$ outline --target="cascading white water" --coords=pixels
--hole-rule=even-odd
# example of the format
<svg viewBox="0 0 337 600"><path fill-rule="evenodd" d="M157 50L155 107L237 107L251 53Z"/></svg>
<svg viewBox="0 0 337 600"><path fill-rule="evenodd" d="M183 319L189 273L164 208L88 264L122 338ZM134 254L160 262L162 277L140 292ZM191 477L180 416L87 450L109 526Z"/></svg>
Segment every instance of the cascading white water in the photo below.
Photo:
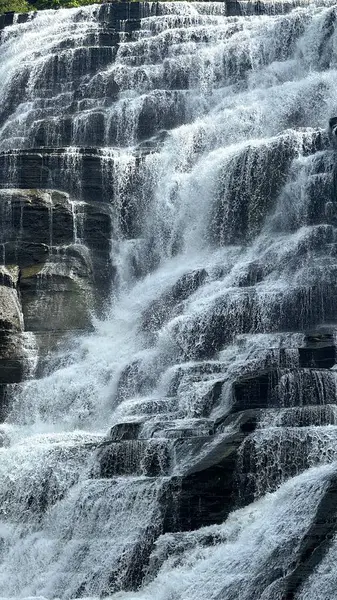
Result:
<svg viewBox="0 0 337 600"><path fill-rule="evenodd" d="M174 538L168 534L160 538L153 553L153 560L159 570L157 578L138 593L118 593L113 596L114 600L147 600L154 597L159 600L168 600L172 598L204 600L209 597L213 600L224 598L234 600L239 597L243 599L260 598L264 600L280 600L279 590L272 584L274 571L278 570L283 574L287 572L290 562L289 548L294 549L313 515L325 487L329 475L335 467L330 466L311 470L289 482L276 492L240 511L233 512L222 526L206 528ZM264 576L265 592L260 596L261 580ZM210 546L203 540L212 540Z"/></svg>
<svg viewBox="0 0 337 600"><path fill-rule="evenodd" d="M231 383L241 374L255 369L284 344L285 332L291 331L288 347L296 347L304 329L334 319L336 228L324 216L333 183L334 156L326 131L328 118L337 112L335 8L333 1L319 1L300 4L284 15L281 3L273 5L272 14L227 17L224 3L171 3L161 5L161 16L145 17L130 39L122 33L119 45L96 56L100 31L96 7L43 12L27 23L4 29L0 47L0 150L5 153L7 185L16 186L19 167L14 150L65 147L61 180L75 203L74 242L81 236L80 204L84 193L81 148L96 148L102 179L102 196L110 206L113 225L112 258L117 270L110 309L103 320L94 319L94 333L81 338L62 359L63 366L40 379L31 379L16 390L11 414L2 428L8 444L1 448L0 596L6 598L43 598L97 597L125 588L130 566L160 532L159 496L168 479L164 468L156 481L141 473L106 479L95 473L94 449L114 424L139 422L143 437L165 438L167 448L181 429L205 434L205 419L224 415L231 409ZM297 539L311 520L333 467L320 467L290 481L272 495L230 516L228 523L211 528L219 543L203 549L197 533L182 539L183 553L164 562L158 577L140 593L119 592L115 598L195 599L252 598L252 586L259 587L258 570L283 543L287 549L276 567L287 570ZM217 380L226 382L217 405L208 406L204 398ZM321 453L325 441L318 437L313 459L304 468L325 460ZM160 537L151 560L157 559L170 538ZM275 428L257 430L261 439L275 434ZM151 137L148 148L140 142ZM127 198L129 214L123 214Z"/></svg>

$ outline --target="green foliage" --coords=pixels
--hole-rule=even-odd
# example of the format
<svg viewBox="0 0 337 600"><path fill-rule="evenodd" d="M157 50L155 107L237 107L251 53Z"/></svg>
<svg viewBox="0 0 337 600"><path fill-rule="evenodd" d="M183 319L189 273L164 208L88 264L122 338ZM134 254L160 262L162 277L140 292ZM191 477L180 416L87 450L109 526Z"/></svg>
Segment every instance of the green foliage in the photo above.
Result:
<svg viewBox="0 0 337 600"><path fill-rule="evenodd" d="M38 10L43 9L49 9L68 8L72 8L89 5L95 3L93 0L37 0L34 5Z"/></svg>
<svg viewBox="0 0 337 600"><path fill-rule="evenodd" d="M0 0L0 15L6 12L10 12L23 13L36 10L67 8L73 8L90 5L91 4L103 2L105 0ZM139 0L127 0L131 2Z"/></svg>
<svg viewBox="0 0 337 600"><path fill-rule="evenodd" d="M28 12L33 9L32 8L28 3L26 0L0 0L0 15L5 13L8 12L12 12L23 13Z"/></svg>

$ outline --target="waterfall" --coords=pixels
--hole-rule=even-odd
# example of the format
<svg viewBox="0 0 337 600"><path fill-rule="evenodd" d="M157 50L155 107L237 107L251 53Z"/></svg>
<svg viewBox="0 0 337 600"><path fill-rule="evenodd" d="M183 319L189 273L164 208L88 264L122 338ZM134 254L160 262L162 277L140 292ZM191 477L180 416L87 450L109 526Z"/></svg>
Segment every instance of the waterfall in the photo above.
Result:
<svg viewBox="0 0 337 600"><path fill-rule="evenodd" d="M193 597L202 600L208 598L217 599L224 598L233 600L239 596L245 600L250 598L277 599L284 597L272 583L278 570L279 575L286 574L294 550L310 519L310 511L314 512L326 484L328 470L321 468L320 472L310 471L286 484L283 488L253 505L232 514L224 525L202 529L192 534L186 534L180 539L175 539L168 533L160 539L153 554L153 560L159 572L154 582L148 584L143 591L135 594L115 594L113 598L146 600L153 597L163 600L174 597L186 600ZM260 593L266 587L266 593Z"/></svg>
<svg viewBox="0 0 337 600"><path fill-rule="evenodd" d="M336 478L336 378L335 361L337 270L336 154L328 129L329 119L337 114L337 7L333 0L228 2L115 3L36 13L0 30L0 274L0 359L10 361L1 384L0 465L0 598L40 599L101 598L175 600L274 600L334 597L331 565L336 555L334 485ZM320 558L312 559L308 549L315 536L322 545ZM22 361L26 370L11 376ZM329 349L319 359L315 349ZM315 531L323 519L323 534Z"/></svg>

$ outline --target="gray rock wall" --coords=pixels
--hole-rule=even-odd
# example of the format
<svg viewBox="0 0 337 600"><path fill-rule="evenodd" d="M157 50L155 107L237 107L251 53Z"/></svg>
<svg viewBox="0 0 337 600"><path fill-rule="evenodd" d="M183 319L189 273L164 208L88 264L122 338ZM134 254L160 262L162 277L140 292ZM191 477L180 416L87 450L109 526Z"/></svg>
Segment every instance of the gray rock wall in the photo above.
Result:
<svg viewBox="0 0 337 600"><path fill-rule="evenodd" d="M0 252L2 264L0 268L0 384L3 408L1 415L5 417L6 411L7 386L20 382L27 369L30 349L25 349L29 335L34 334L36 346L35 351L44 356L66 335L74 331L90 329L92 313L102 311L113 280L113 269L110 258L111 217L107 206L99 201L94 204L73 202L67 193L53 190L29 189L11 189L0 189Z"/></svg>

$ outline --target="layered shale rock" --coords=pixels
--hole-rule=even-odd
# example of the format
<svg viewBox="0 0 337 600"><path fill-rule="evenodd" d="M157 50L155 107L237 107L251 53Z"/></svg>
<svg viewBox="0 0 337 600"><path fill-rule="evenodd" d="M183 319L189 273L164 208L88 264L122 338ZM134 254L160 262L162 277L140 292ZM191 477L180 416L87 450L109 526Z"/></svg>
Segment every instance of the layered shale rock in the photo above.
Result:
<svg viewBox="0 0 337 600"><path fill-rule="evenodd" d="M5 418L7 407L7 396L11 385L21 381L25 371L24 367L25 353L23 347L22 333L24 328L22 309L19 297L18 288L19 269L15 266L11 265L9 267L1 266L0 271L0 374L0 418Z"/></svg>
<svg viewBox="0 0 337 600"><path fill-rule="evenodd" d="M110 288L113 269L110 258L111 219L109 210L103 203L97 202L93 205L72 201L68 194L54 190L28 189L10 189L0 189L0 245L3 264L0 273L0 282L1 373L1 386L5 395L5 385L20 382L27 369L24 364L28 361L27 335L34 334L36 339L30 351L41 352L43 359L64 334L90 328L92 311L102 310Z"/></svg>
<svg viewBox="0 0 337 600"><path fill-rule="evenodd" d="M68 194L52 190L28 190L2 189L0 193L1 226L0 241L5 268L17 271L16 290L22 306L25 330L33 330L81 328L87 326L90 320L89 313L108 291L111 279L110 248L111 221L109 212L104 205L98 202L93 206L72 201Z"/></svg>

